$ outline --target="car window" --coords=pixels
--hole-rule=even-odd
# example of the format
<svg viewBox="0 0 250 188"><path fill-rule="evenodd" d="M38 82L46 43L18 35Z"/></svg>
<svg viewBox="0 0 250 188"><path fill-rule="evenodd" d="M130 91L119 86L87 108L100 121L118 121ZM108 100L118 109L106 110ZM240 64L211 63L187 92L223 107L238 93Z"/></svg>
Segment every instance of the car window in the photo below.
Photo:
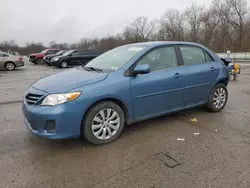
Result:
<svg viewBox="0 0 250 188"><path fill-rule="evenodd" d="M206 62L209 62L214 61L210 55L208 53L204 52L205 56Z"/></svg>
<svg viewBox="0 0 250 188"><path fill-rule="evenodd" d="M57 53L59 51L57 50L49 50L47 53L47 55L51 55Z"/></svg>
<svg viewBox="0 0 250 188"><path fill-rule="evenodd" d="M9 57L9 55L4 53L0 53L0 57Z"/></svg>
<svg viewBox="0 0 250 188"><path fill-rule="evenodd" d="M117 47L104 53L96 58L95 58L89 62L86 66L87 67L92 67L104 70L110 70L115 71L119 69L144 50L145 50L146 46L140 45L125 45L123 46Z"/></svg>
<svg viewBox="0 0 250 188"><path fill-rule="evenodd" d="M198 64L206 62L205 56L203 50L197 47L189 46L180 46L180 51L181 51L184 63L184 65L191 65Z"/></svg>
<svg viewBox="0 0 250 188"><path fill-rule="evenodd" d="M98 55L98 51L92 50L81 50L80 53L80 55Z"/></svg>
<svg viewBox="0 0 250 188"><path fill-rule="evenodd" d="M80 55L79 51L76 51L70 54L72 55L70 56L75 57Z"/></svg>
<svg viewBox="0 0 250 188"><path fill-rule="evenodd" d="M176 52L174 47L164 47L156 49L149 53L140 60L138 64L142 65L143 64L149 64L150 66L151 71L157 70L164 69L172 67L177 66L177 59Z"/></svg>

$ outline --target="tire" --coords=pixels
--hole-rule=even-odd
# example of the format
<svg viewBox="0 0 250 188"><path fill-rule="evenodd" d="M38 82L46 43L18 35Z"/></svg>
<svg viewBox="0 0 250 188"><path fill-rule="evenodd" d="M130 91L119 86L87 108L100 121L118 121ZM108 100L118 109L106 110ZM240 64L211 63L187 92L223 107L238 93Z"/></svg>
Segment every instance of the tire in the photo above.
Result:
<svg viewBox="0 0 250 188"><path fill-rule="evenodd" d="M219 112L223 110L227 102L228 98L228 92L227 88L224 84L220 83L216 85L212 90L209 97L209 100L206 106L207 107L209 111L214 112ZM215 96L217 95L218 97ZM217 99L219 100L216 100Z"/></svg>
<svg viewBox="0 0 250 188"><path fill-rule="evenodd" d="M95 145L101 145L108 144L118 139L124 129L125 121L124 113L120 106L110 101L106 101L97 104L90 109L87 113L83 121L82 128L82 134L86 140ZM109 119L104 121L102 117L109 117ZM96 121L95 122L96 116L98 121ZM95 132L97 135L96 137L94 134ZM104 114L100 113L103 112ZM117 115L115 113L116 111ZM93 127L96 126L95 128Z"/></svg>
<svg viewBox="0 0 250 188"><path fill-rule="evenodd" d="M40 58L36 60L36 64L40 65L43 64L44 64L43 60Z"/></svg>
<svg viewBox="0 0 250 188"><path fill-rule="evenodd" d="M5 69L8 71L13 71L16 67L14 63L12 62L6 62L5 65Z"/></svg>
<svg viewBox="0 0 250 188"><path fill-rule="evenodd" d="M63 61L60 63L60 67L63 68L67 68L68 66L68 62L67 61Z"/></svg>

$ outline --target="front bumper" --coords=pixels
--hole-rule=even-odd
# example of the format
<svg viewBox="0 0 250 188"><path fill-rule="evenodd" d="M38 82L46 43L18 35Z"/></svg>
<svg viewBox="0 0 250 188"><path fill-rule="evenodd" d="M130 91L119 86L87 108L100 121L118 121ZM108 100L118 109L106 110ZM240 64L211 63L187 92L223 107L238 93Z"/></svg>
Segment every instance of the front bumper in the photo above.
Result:
<svg viewBox="0 0 250 188"><path fill-rule="evenodd" d="M76 102L72 102L59 105L52 107L48 106L32 105L27 104L25 100L22 105L22 109L25 119L25 123L29 130L35 135L46 138L51 139L60 139L73 138L77 138L81 136L81 127L83 115L83 110L78 108ZM31 88L33 94L36 89ZM52 126L53 131L51 131L51 124ZM42 91L37 91L40 92Z"/></svg>
<svg viewBox="0 0 250 188"><path fill-rule="evenodd" d="M29 59L30 62L35 63L36 61L36 57L32 56L30 56Z"/></svg>
<svg viewBox="0 0 250 188"><path fill-rule="evenodd" d="M51 63L50 59L43 59L44 63L48 65L51 65Z"/></svg>
<svg viewBox="0 0 250 188"><path fill-rule="evenodd" d="M17 67L19 67L24 66L24 62L22 61L15 61L16 68Z"/></svg>
<svg viewBox="0 0 250 188"><path fill-rule="evenodd" d="M51 66L59 66L60 65L60 61L59 60L57 61L50 61Z"/></svg>

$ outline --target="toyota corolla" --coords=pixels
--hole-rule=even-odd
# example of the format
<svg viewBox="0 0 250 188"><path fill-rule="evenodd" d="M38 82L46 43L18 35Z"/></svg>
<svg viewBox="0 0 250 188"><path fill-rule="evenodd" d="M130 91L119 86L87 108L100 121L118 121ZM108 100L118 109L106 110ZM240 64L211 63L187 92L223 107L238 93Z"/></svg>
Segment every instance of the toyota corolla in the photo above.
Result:
<svg viewBox="0 0 250 188"><path fill-rule="evenodd" d="M92 60L84 67L79 67L52 75L39 80L29 87L25 95L23 106L23 111L25 118L25 122L30 131L35 135L51 139L56 139L75 138L83 136L90 142L97 145L107 144L117 139L123 131L124 125L168 114L174 112L199 106L204 106L213 112L219 112L225 107L228 97L227 86L229 77L227 68L221 59L206 47L195 43L181 42L147 42L126 45L118 47L107 52Z"/></svg>

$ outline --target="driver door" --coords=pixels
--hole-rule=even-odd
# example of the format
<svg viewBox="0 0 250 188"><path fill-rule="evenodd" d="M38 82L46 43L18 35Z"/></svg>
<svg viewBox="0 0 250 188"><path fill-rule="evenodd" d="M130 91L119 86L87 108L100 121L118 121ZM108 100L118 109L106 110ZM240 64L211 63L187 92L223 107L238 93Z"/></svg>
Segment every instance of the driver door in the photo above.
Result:
<svg viewBox="0 0 250 188"><path fill-rule="evenodd" d="M133 103L133 107L134 115L136 120L146 118L151 116L160 115L180 108L183 106L182 95L183 88L182 81L182 77L180 73L181 66L180 68L176 52L176 48L173 46L166 46L155 49L148 53L140 60L139 60L138 64L150 64L151 70L149 74L138 75L131 78L131 86Z"/></svg>
<svg viewBox="0 0 250 188"><path fill-rule="evenodd" d="M80 52L79 51L75 51L71 53L69 59L69 64L72 65L79 65L80 63Z"/></svg>

